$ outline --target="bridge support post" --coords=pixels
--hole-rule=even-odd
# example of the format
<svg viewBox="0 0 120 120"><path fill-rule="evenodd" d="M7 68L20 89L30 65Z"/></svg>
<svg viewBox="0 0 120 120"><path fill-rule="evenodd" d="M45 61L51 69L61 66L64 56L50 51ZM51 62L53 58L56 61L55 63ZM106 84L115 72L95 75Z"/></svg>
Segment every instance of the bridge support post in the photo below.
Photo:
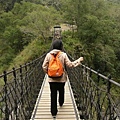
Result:
<svg viewBox="0 0 120 120"><path fill-rule="evenodd" d="M15 96L14 103L15 107L14 110L15 118L14 116L15 120L18 120L18 115L17 111L18 109L17 96L17 91L18 87L17 89L18 85L17 87L16 75L16 71L14 67L13 69L13 73L14 81L15 87L14 85L15 89L14 87L15 92Z"/></svg>
<svg viewBox="0 0 120 120"><path fill-rule="evenodd" d="M88 101L88 95L85 93L89 93L88 92L89 87L88 89L89 85L88 86L89 76L90 78L87 68L86 70L86 66L85 65L83 72L82 77L83 75L83 80L85 81L82 81L82 85L84 89L82 89L83 93L82 97L83 97L81 102L82 102L81 110L80 119L85 119L85 120L89 119L89 116L87 106L89 104Z"/></svg>
<svg viewBox="0 0 120 120"><path fill-rule="evenodd" d="M107 87L108 99L108 103L109 115L109 119L112 120L112 115L111 104L109 96L110 95L111 83L109 80L111 79L111 75L109 75L108 78Z"/></svg>
<svg viewBox="0 0 120 120"><path fill-rule="evenodd" d="M9 110L7 100L7 75L5 70L4 73L4 79L5 85L4 86L5 90L4 88L5 100L5 120L9 120Z"/></svg>
<svg viewBox="0 0 120 120"><path fill-rule="evenodd" d="M20 93L21 97L21 106L23 106L23 96L22 98L23 94L23 79L22 70L22 66L20 64L20 77L21 87L20 85L21 89Z"/></svg>
<svg viewBox="0 0 120 120"><path fill-rule="evenodd" d="M100 111L101 113L100 106L100 98L99 87L97 87L97 120L101 120ZM99 73L99 69L97 72L97 86L99 86L100 78Z"/></svg>
<svg viewBox="0 0 120 120"><path fill-rule="evenodd" d="M28 72L29 74L29 69L31 69L31 66L29 62L27 63L29 64L25 64L25 82L23 94L26 92L26 96L24 98L26 101L24 103L25 116L24 114L25 118L25 119L29 119L29 118L30 114L29 116L30 104L30 97L29 92L31 95L31 91L29 91L31 86L30 85L30 80L29 76Z"/></svg>

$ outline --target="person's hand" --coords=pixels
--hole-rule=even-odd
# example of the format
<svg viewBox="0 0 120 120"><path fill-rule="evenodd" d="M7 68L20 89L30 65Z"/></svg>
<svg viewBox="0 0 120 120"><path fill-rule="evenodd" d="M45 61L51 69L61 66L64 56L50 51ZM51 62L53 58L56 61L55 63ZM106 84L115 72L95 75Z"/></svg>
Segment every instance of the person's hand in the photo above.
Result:
<svg viewBox="0 0 120 120"><path fill-rule="evenodd" d="M83 61L83 57L80 57L79 60L79 62Z"/></svg>
<svg viewBox="0 0 120 120"><path fill-rule="evenodd" d="M80 57L80 58L74 61L73 63L74 67L75 67L81 64L81 61L83 61L83 57Z"/></svg>

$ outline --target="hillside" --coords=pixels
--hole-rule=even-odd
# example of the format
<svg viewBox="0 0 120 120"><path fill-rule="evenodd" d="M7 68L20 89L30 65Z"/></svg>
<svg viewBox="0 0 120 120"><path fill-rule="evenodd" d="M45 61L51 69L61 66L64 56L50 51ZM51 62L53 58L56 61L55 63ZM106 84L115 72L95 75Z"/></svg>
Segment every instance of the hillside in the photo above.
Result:
<svg viewBox="0 0 120 120"><path fill-rule="evenodd" d="M10 64L12 64L12 61L14 65L18 64L13 62L16 61L17 58L21 59L25 59L22 61L27 62L30 58L34 58L35 55L33 55L29 58L29 56L27 56L28 58L23 58L24 55L20 55L23 54L24 48L25 50L27 49L26 47L33 43L33 41L39 40L37 41L42 42L37 44L41 46L42 47L43 46L41 53L43 49L44 50L43 42L44 43L51 41L47 39L53 34L50 32L51 26L53 26L57 23L61 21L62 17L61 19L58 19L60 15L58 11L57 11L52 7L48 8L40 4L37 4L29 2L22 2L19 4L20 3L15 3L14 8L10 11L6 12L2 11L0 14L0 73L4 72L3 71L8 69ZM34 46L37 48L39 47ZM31 48L30 48L31 50L33 49ZM20 63L22 64L24 62ZM39 53L39 48L38 51ZM21 56L22 58L19 57Z"/></svg>
<svg viewBox="0 0 120 120"><path fill-rule="evenodd" d="M111 2L108 0L79 0L81 1L75 0L74 2L71 0L63 1L65 0L57 1L47 0L43 2L43 0L32 0L28 2L23 1L19 0L19 2L15 2L9 10L5 11L0 7L1 12L0 13L0 72L10 69L14 66L15 67L19 66L20 64L24 64L38 57L45 52L46 52L46 48L49 48L51 41L51 37L53 36L53 32L51 32L51 28L55 25L59 25L63 22L62 28L64 28L62 35L65 49L72 57L77 58L80 56L84 56L85 64L91 67L95 70L98 70L105 75L111 74L118 82L120 78L120 36L120 4L116 4L116 2ZM4 4L6 2L2 0Z"/></svg>
<svg viewBox="0 0 120 120"><path fill-rule="evenodd" d="M10 70L14 67L16 67L16 68L20 66L18 65L22 65L26 63L30 62L35 59L39 57L44 53L45 53L49 50L51 42L51 40L49 41L46 42L48 43L41 42L41 40L36 40L32 41L29 45L24 48L24 50L19 53L13 60L10 64L9 70Z"/></svg>

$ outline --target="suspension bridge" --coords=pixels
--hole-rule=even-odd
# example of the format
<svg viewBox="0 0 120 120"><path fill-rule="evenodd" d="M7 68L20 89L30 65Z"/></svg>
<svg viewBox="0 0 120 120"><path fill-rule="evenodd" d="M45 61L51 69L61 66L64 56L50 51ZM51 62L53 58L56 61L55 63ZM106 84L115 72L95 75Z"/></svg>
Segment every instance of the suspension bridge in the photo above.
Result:
<svg viewBox="0 0 120 120"><path fill-rule="evenodd" d="M61 107L58 106L58 113L56 117L56 120L92 120L120 120L120 98L119 94L120 88L120 84L112 80L110 76L106 77L98 72L84 65L81 65L75 68L67 68L68 76L68 81L66 82L65 89L65 102L63 106ZM18 68L14 68L10 71L8 72L4 71L4 72L0 77L0 81L4 81L4 85L0 88L0 120L48 120L53 119L50 112L50 96L49 85L47 81L46 80L47 75L45 75L42 69L42 64L45 57L45 53L44 55L37 59L31 62L24 65L22 65ZM114 94L113 90L115 89L117 90L118 94ZM73 59L69 56L72 61Z"/></svg>
<svg viewBox="0 0 120 120"><path fill-rule="evenodd" d="M56 117L56 120L120 120L120 84L111 79L111 75L107 77L96 71L82 64L81 65L75 68L66 68L68 75L67 77L68 79L65 85L65 101L63 106L61 108L58 104L58 113ZM4 71L2 75L0 75L0 83L4 83L0 87L0 120L52 120L53 118L50 112L50 93L49 84L47 80L46 81L47 75L43 72L42 65L43 61L46 55L46 52L45 54L34 60L30 62L23 65L20 65L19 68L14 68L10 71ZM57 39L61 38L61 33L62 32L57 29L61 27L55 27L56 31L54 31L54 35L55 39ZM73 61L74 59L69 55L68 55L70 60Z"/></svg>

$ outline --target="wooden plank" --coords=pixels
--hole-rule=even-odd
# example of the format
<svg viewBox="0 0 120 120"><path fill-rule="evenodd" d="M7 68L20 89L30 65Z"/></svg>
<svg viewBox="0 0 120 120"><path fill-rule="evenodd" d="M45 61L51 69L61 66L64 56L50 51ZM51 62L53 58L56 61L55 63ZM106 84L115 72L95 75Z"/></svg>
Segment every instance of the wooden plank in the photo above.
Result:
<svg viewBox="0 0 120 120"><path fill-rule="evenodd" d="M70 118L74 119L77 117L74 115L68 115L70 114L66 115L61 115L57 114L56 118L59 119L60 118L64 120L67 119L72 119ZM45 119L49 119L53 117L50 115L37 115L36 114L35 119L43 119L44 118Z"/></svg>
<svg viewBox="0 0 120 120"><path fill-rule="evenodd" d="M42 118L44 119L40 118L41 119L37 118L39 119L35 118L34 120L54 120L53 118L48 118L50 119L46 118ZM66 118L66 119L67 120L76 120L76 118ZM65 119L61 118L56 118L55 120L65 120Z"/></svg>

